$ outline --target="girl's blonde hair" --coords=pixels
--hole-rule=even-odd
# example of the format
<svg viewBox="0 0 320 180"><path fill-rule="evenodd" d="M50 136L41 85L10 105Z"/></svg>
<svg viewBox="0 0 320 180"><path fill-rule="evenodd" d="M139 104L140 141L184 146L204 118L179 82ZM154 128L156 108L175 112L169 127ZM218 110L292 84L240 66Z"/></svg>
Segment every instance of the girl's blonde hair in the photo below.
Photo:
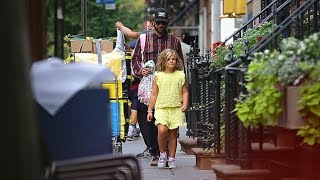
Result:
<svg viewBox="0 0 320 180"><path fill-rule="evenodd" d="M167 61L170 57L174 55L175 56L177 60L176 61L176 65L175 70L181 70L179 71L183 70L183 63L182 61L176 52L177 51L175 51L171 49L166 49L160 53L158 57L157 66L157 71L161 72L165 71L165 66Z"/></svg>

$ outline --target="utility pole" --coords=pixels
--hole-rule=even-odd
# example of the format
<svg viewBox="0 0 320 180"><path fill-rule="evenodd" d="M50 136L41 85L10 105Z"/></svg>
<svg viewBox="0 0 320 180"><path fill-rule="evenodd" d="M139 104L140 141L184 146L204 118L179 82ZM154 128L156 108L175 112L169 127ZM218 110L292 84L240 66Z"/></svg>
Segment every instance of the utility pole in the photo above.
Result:
<svg viewBox="0 0 320 180"><path fill-rule="evenodd" d="M86 38L87 34L87 0L81 0L81 26L82 30L81 31L82 33Z"/></svg>
<svg viewBox="0 0 320 180"><path fill-rule="evenodd" d="M63 44L64 26L64 0L56 0L55 3L55 42L54 55L63 59L64 59L64 49Z"/></svg>
<svg viewBox="0 0 320 180"><path fill-rule="evenodd" d="M211 44L221 41L221 23L220 19L221 11L221 0L211 0L212 6L212 14L211 12L212 17L211 34Z"/></svg>

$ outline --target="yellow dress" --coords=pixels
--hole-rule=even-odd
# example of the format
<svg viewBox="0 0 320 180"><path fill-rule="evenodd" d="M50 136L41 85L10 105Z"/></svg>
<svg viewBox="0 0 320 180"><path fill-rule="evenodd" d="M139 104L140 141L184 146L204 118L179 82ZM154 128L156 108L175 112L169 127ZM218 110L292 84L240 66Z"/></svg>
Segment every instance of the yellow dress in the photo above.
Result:
<svg viewBox="0 0 320 180"><path fill-rule="evenodd" d="M155 106L155 116L156 120L155 123L156 125L160 124L165 125L170 129L175 129L181 126L186 126L185 113L181 111L182 99L182 88L185 82L185 75L183 71L175 71L169 74L162 72L155 72L156 83L158 87L158 94Z"/></svg>

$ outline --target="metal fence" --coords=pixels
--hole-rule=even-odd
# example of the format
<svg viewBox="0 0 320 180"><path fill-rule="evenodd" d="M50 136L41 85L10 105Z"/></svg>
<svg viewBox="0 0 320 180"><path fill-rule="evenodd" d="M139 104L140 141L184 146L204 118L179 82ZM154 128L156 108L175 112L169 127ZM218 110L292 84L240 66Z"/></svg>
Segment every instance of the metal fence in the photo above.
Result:
<svg viewBox="0 0 320 180"><path fill-rule="evenodd" d="M233 110L236 102L235 99L239 96L240 92L245 93L244 86L240 85L245 83L244 73L249 62L249 58L255 52L265 49L273 49L278 47L279 41L275 41L280 37L284 37L293 36L301 39L307 35L320 30L319 7L320 2L317 0L310 0L306 1L301 5L299 0L292 1L288 0L279 4L277 0L277 5L274 11L270 11L275 17L264 15L264 17L271 19L279 25L274 31L252 48L246 50L245 55L236 59L232 57L227 62L228 65L224 68L213 71L209 70L210 54L203 55L199 55L199 50L193 45L187 59L187 79L189 84L190 104L190 109L187 113L188 131L190 136L196 137L198 147L207 148L211 147L216 155L224 155L226 159L227 163L238 164L243 169L250 169L252 166L250 158L251 147L250 134L250 129L244 128ZM244 30L240 28L239 32L234 33L235 37L238 33ZM258 130L263 131L263 127ZM279 16L275 16L277 12ZM263 135L263 132L258 133ZM261 150L263 145L260 145Z"/></svg>

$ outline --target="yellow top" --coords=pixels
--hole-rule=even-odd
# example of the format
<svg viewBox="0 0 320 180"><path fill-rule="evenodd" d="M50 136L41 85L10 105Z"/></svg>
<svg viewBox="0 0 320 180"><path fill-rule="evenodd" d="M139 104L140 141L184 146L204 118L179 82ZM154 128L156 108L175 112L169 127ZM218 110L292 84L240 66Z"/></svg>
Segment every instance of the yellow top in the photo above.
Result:
<svg viewBox="0 0 320 180"><path fill-rule="evenodd" d="M160 72L156 72L155 74L156 82L158 86L158 94L155 106L155 109L159 108L176 107L181 107L182 101L182 88L185 82L185 73L182 71L177 71L177 70L172 73L168 74L169 73Z"/></svg>

